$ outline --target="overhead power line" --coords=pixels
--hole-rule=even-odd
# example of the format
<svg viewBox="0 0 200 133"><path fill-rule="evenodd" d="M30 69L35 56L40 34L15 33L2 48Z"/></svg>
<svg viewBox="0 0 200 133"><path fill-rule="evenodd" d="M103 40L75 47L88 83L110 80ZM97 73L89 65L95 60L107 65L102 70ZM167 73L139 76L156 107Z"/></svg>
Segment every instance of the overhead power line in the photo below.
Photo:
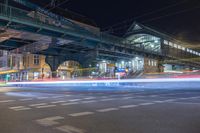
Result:
<svg viewBox="0 0 200 133"><path fill-rule="evenodd" d="M70 0L64 0L64 1L57 5L55 4L56 2L56 0L52 0L52 1L43 7L43 9L45 9L49 7L50 6L52 8L46 10L50 11L64 4Z"/></svg>
<svg viewBox="0 0 200 133"><path fill-rule="evenodd" d="M129 23L129 22L140 18L145 17L149 15L163 11L170 8L175 7L177 6L185 3L189 1L187 0L183 0L183 1L172 4L159 9L151 11L152 12L145 13L139 16L133 17L135 18L128 19L123 21L110 26L103 29L107 29L115 27L122 24Z"/></svg>
<svg viewBox="0 0 200 133"><path fill-rule="evenodd" d="M50 11L56 8L57 7L58 7L68 2L69 2L69 0L65 0L59 4L54 6L47 11Z"/></svg>
<svg viewBox="0 0 200 133"><path fill-rule="evenodd" d="M172 16L184 13L188 12L193 10L200 9L200 5L196 6L195 7L186 9L180 10L176 12L170 13L160 16L152 18L147 20L141 21L141 23L145 23L150 22L161 19ZM124 29L129 27L131 25L122 25L122 26L114 28L112 26L111 29L114 29L112 30L117 31L124 30Z"/></svg>
<svg viewBox="0 0 200 133"><path fill-rule="evenodd" d="M167 17L176 15L180 14L194 10L199 9L200 7L200 5L192 8L182 10L172 13L167 14L162 16L155 17L144 21L142 21L142 23L151 22L152 21L161 19Z"/></svg>
<svg viewBox="0 0 200 133"><path fill-rule="evenodd" d="M149 15L162 11L163 11L170 8L175 7L179 5L184 4L186 2L188 2L188 0L183 0L183 1L176 3L173 4L159 9L155 10L152 11L141 15L134 18L134 19L138 19L146 16Z"/></svg>

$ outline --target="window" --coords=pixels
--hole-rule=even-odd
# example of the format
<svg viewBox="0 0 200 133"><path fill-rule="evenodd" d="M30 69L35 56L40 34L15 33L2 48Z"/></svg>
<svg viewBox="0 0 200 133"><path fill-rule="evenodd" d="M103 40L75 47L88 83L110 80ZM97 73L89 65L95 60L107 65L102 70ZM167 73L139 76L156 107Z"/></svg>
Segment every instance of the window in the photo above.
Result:
<svg viewBox="0 0 200 133"><path fill-rule="evenodd" d="M152 51L161 52L161 39L158 37L147 34L136 34L138 35L133 35L127 38L127 41L128 39L131 43L133 45L137 47L139 47L145 50Z"/></svg>
<svg viewBox="0 0 200 133"><path fill-rule="evenodd" d="M169 42L166 40L164 40L164 44L168 45Z"/></svg>
<svg viewBox="0 0 200 133"><path fill-rule="evenodd" d="M23 56L23 66L25 66L26 62L26 56Z"/></svg>
<svg viewBox="0 0 200 133"><path fill-rule="evenodd" d="M178 49L182 49L183 48L179 45L178 44Z"/></svg>
<svg viewBox="0 0 200 133"><path fill-rule="evenodd" d="M178 48L178 45L176 44L174 44L174 48Z"/></svg>
<svg viewBox="0 0 200 133"><path fill-rule="evenodd" d="M195 51L192 50L192 54L195 54Z"/></svg>
<svg viewBox="0 0 200 133"><path fill-rule="evenodd" d="M151 60L148 60L148 64L150 67L151 63Z"/></svg>
<svg viewBox="0 0 200 133"><path fill-rule="evenodd" d="M4 51L0 50L0 57L3 56L3 52Z"/></svg>
<svg viewBox="0 0 200 133"><path fill-rule="evenodd" d="M169 45L173 47L173 43L171 42L169 42Z"/></svg>
<svg viewBox="0 0 200 133"><path fill-rule="evenodd" d="M155 59L154 64L154 66L157 66L157 61Z"/></svg>
<svg viewBox="0 0 200 133"><path fill-rule="evenodd" d="M184 47L182 47L182 50L185 51L187 49Z"/></svg>
<svg viewBox="0 0 200 133"><path fill-rule="evenodd" d="M152 66L154 66L154 60L152 60L151 63Z"/></svg>
<svg viewBox="0 0 200 133"><path fill-rule="evenodd" d="M39 55L34 55L34 65L39 65Z"/></svg>

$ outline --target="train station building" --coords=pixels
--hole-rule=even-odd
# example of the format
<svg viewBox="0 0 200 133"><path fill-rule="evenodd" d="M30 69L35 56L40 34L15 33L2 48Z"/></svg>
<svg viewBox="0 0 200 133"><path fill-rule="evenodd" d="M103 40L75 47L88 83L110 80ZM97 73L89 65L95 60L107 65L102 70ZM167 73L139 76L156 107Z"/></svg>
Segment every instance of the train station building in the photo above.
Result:
<svg viewBox="0 0 200 133"><path fill-rule="evenodd" d="M125 74L129 75L130 78L134 78L138 75L148 73L155 73L162 72L177 71L195 69L195 67L191 67L187 62L187 58L197 59L200 55L200 53L192 49L185 47L189 45L180 41L179 41L174 38L138 23L134 22L130 27L127 32L123 37L124 41L146 51L152 51L156 53L164 53L167 55L173 56L185 59L185 64L180 63L169 60L164 60L158 56L154 57L142 54L136 54L131 58L119 58L112 60L108 58L102 59L96 59L94 64L88 64L88 68L83 68L79 62L70 60L61 63L57 70L57 77L62 79L66 79L76 77L83 76L84 71L87 71L88 76L95 77L99 76L104 77L116 77L116 73L122 73L122 77ZM51 70L49 65L45 61L45 56L43 55L27 53L15 53L7 51L1 50L0 53L0 71L1 78L5 78L5 75L8 74L11 80L31 80L36 79L51 78ZM3 39L0 45L6 43ZM178 57L181 55L183 57Z"/></svg>

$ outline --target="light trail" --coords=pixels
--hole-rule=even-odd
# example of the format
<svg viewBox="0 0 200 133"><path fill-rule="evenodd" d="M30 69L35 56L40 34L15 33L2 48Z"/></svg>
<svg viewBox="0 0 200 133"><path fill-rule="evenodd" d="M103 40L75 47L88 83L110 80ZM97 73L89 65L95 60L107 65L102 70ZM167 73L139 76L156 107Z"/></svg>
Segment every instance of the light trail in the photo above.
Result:
<svg viewBox="0 0 200 133"><path fill-rule="evenodd" d="M200 78L179 78L181 79L175 78L163 78L161 79L130 79L114 80L116 79L112 80L83 80L85 81L81 80L67 81L46 81L42 82L44 81L38 82L33 81L31 82L8 82L7 85L14 85L23 84L21 85L26 84L50 84L48 85L55 84L76 84L93 83L153 83L170 82L200 82Z"/></svg>

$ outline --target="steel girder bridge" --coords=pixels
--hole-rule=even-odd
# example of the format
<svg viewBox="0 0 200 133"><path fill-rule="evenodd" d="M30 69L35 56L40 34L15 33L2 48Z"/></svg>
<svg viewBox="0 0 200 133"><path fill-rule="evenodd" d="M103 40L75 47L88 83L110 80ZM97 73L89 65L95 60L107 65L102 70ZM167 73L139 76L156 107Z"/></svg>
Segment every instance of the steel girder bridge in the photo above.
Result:
<svg viewBox="0 0 200 133"><path fill-rule="evenodd" d="M31 12L7 5L3 4L0 4L0 24L1 28L0 32L3 34L8 30L6 29L11 29L15 31L22 32L37 34L50 37L51 39L50 43L40 43L37 41L29 39L19 39L12 37L7 38L7 40L1 42L0 47L1 49L10 50L8 51L18 49L17 52L29 52L35 54L41 54L46 55L46 61L51 67L52 71L56 71L60 64L67 60L76 60L81 64L86 67L92 60L103 59L115 60L122 59L131 59L137 55L146 56L159 59L163 61L166 60L175 60L180 63L189 64L190 66L199 67L199 63L195 62L188 61L182 60L180 54L180 57L171 55L165 52L164 49L160 51L148 50L138 47L134 45L129 41L122 38L98 31L99 30L91 30L85 27L80 25L69 19L64 18L53 13L46 12L42 8L38 8L38 6L31 3L26 0L13 0L22 3L20 4L28 5L34 10L38 10L38 12L43 13L43 20L39 19L39 16L35 15L30 15ZM59 40L65 40L63 44L59 43L58 44ZM46 20L52 20L56 22L53 24ZM59 21L57 24L57 19Z"/></svg>

